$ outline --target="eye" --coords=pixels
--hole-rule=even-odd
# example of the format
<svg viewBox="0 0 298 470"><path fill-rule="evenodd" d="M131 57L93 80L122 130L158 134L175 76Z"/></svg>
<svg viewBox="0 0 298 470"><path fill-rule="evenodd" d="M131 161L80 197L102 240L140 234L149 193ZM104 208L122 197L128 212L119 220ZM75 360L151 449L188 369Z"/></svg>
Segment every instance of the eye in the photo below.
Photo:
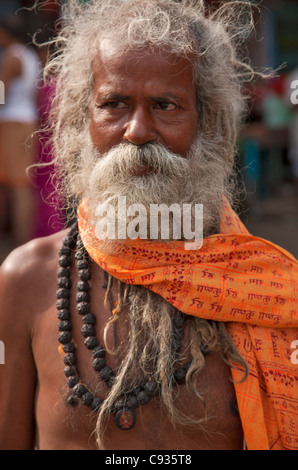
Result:
<svg viewBox="0 0 298 470"><path fill-rule="evenodd" d="M175 103L163 101L161 101L157 103L158 108L162 110L163 111L172 111L176 109L177 107L177 105Z"/></svg>
<svg viewBox="0 0 298 470"><path fill-rule="evenodd" d="M103 105L103 107L113 109L119 109L126 108L127 106L127 104L125 102L121 101L109 101Z"/></svg>

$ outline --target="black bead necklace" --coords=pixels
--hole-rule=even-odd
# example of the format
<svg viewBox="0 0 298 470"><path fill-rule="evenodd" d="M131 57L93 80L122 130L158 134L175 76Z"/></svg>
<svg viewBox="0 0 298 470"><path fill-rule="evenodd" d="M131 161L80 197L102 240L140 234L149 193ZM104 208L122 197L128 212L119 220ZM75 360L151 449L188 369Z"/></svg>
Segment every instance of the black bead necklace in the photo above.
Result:
<svg viewBox="0 0 298 470"><path fill-rule="evenodd" d="M56 297L59 323L58 328L59 332L58 337L60 344L59 349L64 357L64 373L67 378L67 384L71 393L67 400L68 405L75 406L79 400L97 414L102 406L103 401L94 395L85 384L81 382L77 368L76 347L72 337L72 329L70 307L71 274L72 254L74 252L79 279L77 286L76 303L77 312L82 318L82 326L81 331L85 345L92 354L92 366L99 376L109 387L113 386L115 379L114 371L105 364L105 349L98 343L95 330L96 318L94 314L90 312L90 286L91 272L89 266L90 259L79 235L77 221L70 229L63 241L62 246L59 251L58 287ZM135 425L136 417L134 410L141 405L146 405L152 397L158 394L160 390L158 383L152 380L148 380L127 393L125 393L115 401L109 411L116 414L115 420L118 427L123 430L129 430ZM184 332L185 316L180 311L173 320L173 350L176 357L178 357ZM191 362L189 362L174 372L174 384L183 384ZM202 343L201 350L204 355L209 354L205 347Z"/></svg>

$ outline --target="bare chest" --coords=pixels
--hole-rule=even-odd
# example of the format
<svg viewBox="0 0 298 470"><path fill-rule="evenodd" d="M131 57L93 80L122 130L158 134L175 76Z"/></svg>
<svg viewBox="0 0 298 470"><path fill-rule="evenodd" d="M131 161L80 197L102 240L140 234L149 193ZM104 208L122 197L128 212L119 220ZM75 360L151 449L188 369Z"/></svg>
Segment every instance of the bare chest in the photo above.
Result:
<svg viewBox="0 0 298 470"><path fill-rule="evenodd" d="M178 385L173 389L175 405L180 413L198 420L198 425L178 425L175 429L158 397L151 398L148 404L139 406L133 410L136 424L130 429L125 431L118 428L115 412L109 415L104 424L104 445L106 450L141 449L147 450L204 449L241 449L243 437L242 428L238 413L233 385L230 379L230 370L215 353L207 357L205 368L197 379L197 388L200 393L199 398L184 385ZM40 449L97 449L96 438L97 415L78 399L74 405L69 403L70 396L64 371L65 365L60 354L48 345L45 350L48 359L47 368L41 367L39 371L39 384L36 397L36 410L37 440ZM82 354L79 363L84 382L95 396L104 400L110 390L94 373L89 355ZM113 367L114 359L107 357L107 364Z"/></svg>
<svg viewBox="0 0 298 470"><path fill-rule="evenodd" d="M241 424L237 411L235 395L229 368L216 353L212 353L206 357L205 367L196 379L197 387L200 397L196 395L184 385L176 385L173 390L175 408L183 415L195 418L196 424L173 425L158 395L150 399L148 403L133 409L134 425L128 430L120 429L115 412L107 415L104 424L104 447L108 450L127 449L131 450L220 449L241 449L243 436ZM36 412L37 446L41 449L97 449L96 438L97 414L79 399L73 400L65 370L68 366L63 355L59 352L57 311L54 306L41 316L37 324L34 345L34 351L39 380L36 397ZM76 348L76 364L80 380L97 399L104 400L111 389L100 377L92 365L92 354L85 346L81 331L82 325L81 318L74 314L72 318L72 335ZM92 308L97 318L97 335L102 345L104 325L110 316L109 308L104 303L104 293L99 288ZM115 355L105 352L105 365L115 370L116 362ZM119 339L123 342L128 341L127 329L120 322ZM75 313L75 293L71 299L71 311ZM104 279L97 279L99 287ZM110 337L111 345L114 339Z"/></svg>

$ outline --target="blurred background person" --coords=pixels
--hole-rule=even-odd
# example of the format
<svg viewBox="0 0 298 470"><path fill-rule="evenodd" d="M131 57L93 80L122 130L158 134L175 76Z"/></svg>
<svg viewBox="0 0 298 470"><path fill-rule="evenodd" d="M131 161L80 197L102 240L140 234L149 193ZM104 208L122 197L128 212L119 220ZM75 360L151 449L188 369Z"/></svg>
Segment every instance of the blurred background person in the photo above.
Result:
<svg viewBox="0 0 298 470"><path fill-rule="evenodd" d="M255 10L255 29L246 42L247 50L254 68L261 71L268 68L275 70L275 76L268 80L258 80L250 85L247 95L250 115L239 134L239 169L246 185L243 197L244 209L241 217L250 232L282 246L298 257L297 235L298 231L298 207L295 186L296 174L293 150L293 140L298 131L295 127L294 107L289 98L293 91L289 86L293 78L289 76L297 66L298 36L298 0L261 0Z"/></svg>
<svg viewBox="0 0 298 470"><path fill-rule="evenodd" d="M3 49L3 54L0 72L0 80L4 83L5 97L5 103L0 106L0 184L5 193L5 197L2 197L2 214L10 216L12 240L13 245L17 246L26 242L32 238L32 231L34 212L34 195L32 187L26 173L26 168L35 161L36 149L36 138L34 134L38 127L37 90L37 84L40 73L39 59L34 49L26 45L28 38L25 33L25 26L20 16L16 15L9 15L0 18L0 44ZM3 213L3 206L10 210Z"/></svg>
<svg viewBox="0 0 298 470"><path fill-rule="evenodd" d="M33 238L46 236L56 232L64 228L66 219L62 209L62 201L58 198L56 188L58 183L56 177L53 164L51 163L54 157L54 153L50 135L48 128L50 121L51 104L55 96L55 85L56 87L55 75L45 80L41 79L38 86L38 101L39 123L40 129L38 133L37 158L37 165L34 169L34 185L36 201L36 210L33 228ZM50 45L47 44L50 39L49 33L43 30L43 34L39 34L37 39L40 44L37 50L41 63L44 68L49 57L53 52Z"/></svg>

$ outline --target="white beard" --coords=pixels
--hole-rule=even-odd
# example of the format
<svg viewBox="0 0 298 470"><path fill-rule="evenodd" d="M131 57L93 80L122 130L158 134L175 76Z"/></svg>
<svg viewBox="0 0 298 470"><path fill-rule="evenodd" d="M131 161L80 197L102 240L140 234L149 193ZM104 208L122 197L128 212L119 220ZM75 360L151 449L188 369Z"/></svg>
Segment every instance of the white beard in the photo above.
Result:
<svg viewBox="0 0 298 470"><path fill-rule="evenodd" d="M223 161L221 169L217 163L202 162L204 158L200 157L199 144L195 143L192 147L187 159L174 154L159 144L148 144L139 147L129 143L117 145L104 155L99 155L90 141L81 153L82 169L82 178L84 185L82 197L87 199L92 216L91 223L95 225L98 220L96 213L99 205L110 205L115 209L118 222L120 222L120 213L118 213L119 199L125 197L126 206L137 204L142 205L149 215L151 204L164 204L168 206L176 203L182 208L183 204L191 205L194 217L196 206L203 205L204 217L204 224L203 231L205 236L215 233L219 225L219 212L221 207L225 178L225 170ZM150 168L151 173L141 176L134 175L134 169L139 166ZM177 239L171 228L168 240ZM130 224L131 218L127 217L125 223ZM157 238L162 239L160 232ZM150 231L148 227L148 233L150 239Z"/></svg>

